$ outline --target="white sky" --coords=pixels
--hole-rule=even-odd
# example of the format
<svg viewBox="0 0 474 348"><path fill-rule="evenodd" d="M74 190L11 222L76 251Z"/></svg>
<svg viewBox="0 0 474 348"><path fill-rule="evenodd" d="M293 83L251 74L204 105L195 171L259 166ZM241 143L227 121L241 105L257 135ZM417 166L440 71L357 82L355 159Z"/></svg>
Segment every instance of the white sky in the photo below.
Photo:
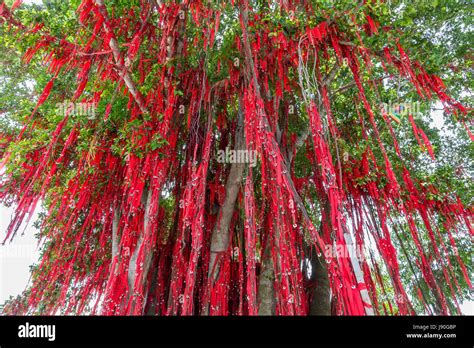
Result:
<svg viewBox="0 0 474 348"><path fill-rule="evenodd" d="M24 235L20 235L23 229L19 229L19 233L10 244L8 240L4 246L0 245L0 303L2 303L11 296L15 296L21 293L27 285L30 275L29 270L29 266L35 263L38 258L39 254L37 250L37 242L34 236L36 229L31 225L37 216L34 216L25 231ZM0 205L0 243L4 239L9 222L14 209L13 207L8 208Z"/></svg>
<svg viewBox="0 0 474 348"><path fill-rule="evenodd" d="M42 2L42 0L23 0L23 3L28 4L41 4Z"/></svg>

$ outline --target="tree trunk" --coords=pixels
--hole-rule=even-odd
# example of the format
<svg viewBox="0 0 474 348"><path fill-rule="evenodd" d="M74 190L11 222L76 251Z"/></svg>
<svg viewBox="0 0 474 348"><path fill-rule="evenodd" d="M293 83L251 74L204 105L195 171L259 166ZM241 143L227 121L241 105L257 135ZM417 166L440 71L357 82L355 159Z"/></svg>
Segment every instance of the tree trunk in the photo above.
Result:
<svg viewBox="0 0 474 348"><path fill-rule="evenodd" d="M329 280L324 258L323 256L318 257L316 252L314 249L310 257L311 272L310 281L311 287L309 315L324 315L328 316L331 315L330 292Z"/></svg>
<svg viewBox="0 0 474 348"><path fill-rule="evenodd" d="M149 227L150 215L150 207L152 196L152 189L148 187L144 190L142 197L142 202L144 209L143 227L143 231L138 240L134 251L130 259L128 272L129 298L134 296L135 284L137 261L138 255L143 243L146 232ZM154 254L152 248L145 256L143 264L142 283L144 284L147 280L151 264ZM136 299L132 298L131 312L136 304ZM143 301L143 307L141 311L143 312L146 301ZM147 296L147 292L144 295L145 299Z"/></svg>
<svg viewBox="0 0 474 348"><path fill-rule="evenodd" d="M114 207L114 212L112 224L112 255L111 259L113 260L114 257L118 255L119 243L119 233L118 229L119 229L120 216L121 216L119 207Z"/></svg>
<svg viewBox="0 0 474 348"><path fill-rule="evenodd" d="M262 258L261 268L259 280L258 291L258 315L263 316L276 315L276 299L274 285L275 276L274 271L274 266L273 257L271 254L271 241L269 240L265 248Z"/></svg>
<svg viewBox="0 0 474 348"><path fill-rule="evenodd" d="M223 205L219 209L217 221L213 233L211 243L208 276L211 288L216 280L219 272L216 263L218 254L225 252L227 250L230 240L230 231L229 229L234 211L237 198L241 185L243 174L246 163L232 163L225 187L225 197ZM235 150L241 150L245 149L245 141L243 125L243 114L240 101L239 102L237 126L234 145Z"/></svg>
<svg viewBox="0 0 474 348"><path fill-rule="evenodd" d="M225 196L223 204L219 209L218 214L211 241L210 252L210 258L208 272L208 287L209 295L219 274L218 260L218 256L225 252L228 248L230 241L230 226L235 208L236 202L240 189L246 163L232 163L225 187ZM244 130L244 117L240 99L238 105L238 113L234 144L234 150L243 150L246 148ZM209 315L209 305L206 305L203 310L204 315Z"/></svg>

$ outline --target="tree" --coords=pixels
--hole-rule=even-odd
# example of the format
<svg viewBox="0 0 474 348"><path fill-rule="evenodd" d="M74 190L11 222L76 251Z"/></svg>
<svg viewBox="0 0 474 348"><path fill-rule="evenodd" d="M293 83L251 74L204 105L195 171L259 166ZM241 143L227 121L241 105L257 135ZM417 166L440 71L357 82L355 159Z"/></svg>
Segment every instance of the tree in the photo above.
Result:
<svg viewBox="0 0 474 348"><path fill-rule="evenodd" d="M6 169L2 176L0 200L17 206L5 240L11 239L41 200L45 210L38 235L43 242L41 262L34 267L31 286L22 296L5 304L4 313L77 313L175 315L267 315L460 313L458 300L470 296L469 262L472 209L472 166L444 163L442 151L451 143L452 152L472 157L469 126L469 107L454 98L469 92L467 68L473 62L462 20L469 16L461 1L423 3L417 8L402 2L366 1L355 5L349 1L207 1L132 1L126 3L98 0L47 2L43 8L1 4L2 38L16 51L24 50L23 60L34 63L34 74L42 88L34 105L10 105L6 119L21 121L21 126L2 126L2 152ZM428 128L427 117L436 99L441 102L458 141L444 140L437 130ZM444 57L436 35L429 30L437 25L456 39ZM218 157L230 149L243 156ZM445 75L451 93L438 75ZM256 167L249 160L256 153Z"/></svg>

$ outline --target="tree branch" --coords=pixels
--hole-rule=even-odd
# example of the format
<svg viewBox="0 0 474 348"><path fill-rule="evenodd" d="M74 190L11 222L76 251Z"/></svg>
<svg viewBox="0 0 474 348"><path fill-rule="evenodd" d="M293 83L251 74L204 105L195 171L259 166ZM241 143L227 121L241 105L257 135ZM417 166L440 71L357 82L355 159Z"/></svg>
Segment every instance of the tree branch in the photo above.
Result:
<svg viewBox="0 0 474 348"><path fill-rule="evenodd" d="M251 76L247 77L253 79L255 89L258 99L263 100L261 95L260 88L255 71L255 67L249 42L247 29L248 23L248 3L240 7L241 12L243 23L242 27L243 37L243 44L245 52L245 57L247 64L251 71ZM284 160L281 162L282 170L282 174L285 178L287 188L291 193L305 220L312 226L313 224L306 209L302 200L295 187L292 179L289 173L290 173ZM265 113L263 113L262 117L266 131L267 131L273 134L267 117ZM272 146L280 155L283 160L283 157L274 136L272 138Z"/></svg>
<svg viewBox="0 0 474 348"><path fill-rule="evenodd" d="M107 10L104 4L104 0L94 0L99 9L99 12L105 20L103 26L105 30L110 36L109 45L112 51L115 62L120 72L120 76L123 80L132 96L143 114L147 114L148 110L145 105L145 103L141 94L138 90L129 72L124 64L124 60L121 52L115 35L112 28L111 28Z"/></svg>

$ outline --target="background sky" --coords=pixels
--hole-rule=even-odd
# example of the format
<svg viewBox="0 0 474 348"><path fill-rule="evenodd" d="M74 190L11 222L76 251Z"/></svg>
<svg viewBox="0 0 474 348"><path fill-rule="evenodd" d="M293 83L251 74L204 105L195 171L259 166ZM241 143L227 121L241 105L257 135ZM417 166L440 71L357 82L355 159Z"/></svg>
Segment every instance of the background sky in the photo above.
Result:
<svg viewBox="0 0 474 348"><path fill-rule="evenodd" d="M25 288L28 282L30 274L28 268L38 260L39 252L37 248L37 241L34 236L37 230L32 226L32 222L37 218L36 213L25 230L21 228L11 243L7 241L5 245L0 245L0 305L11 296L15 296L21 293ZM0 243L6 235L6 230L10 221L14 208L12 207L8 208L0 205Z"/></svg>

